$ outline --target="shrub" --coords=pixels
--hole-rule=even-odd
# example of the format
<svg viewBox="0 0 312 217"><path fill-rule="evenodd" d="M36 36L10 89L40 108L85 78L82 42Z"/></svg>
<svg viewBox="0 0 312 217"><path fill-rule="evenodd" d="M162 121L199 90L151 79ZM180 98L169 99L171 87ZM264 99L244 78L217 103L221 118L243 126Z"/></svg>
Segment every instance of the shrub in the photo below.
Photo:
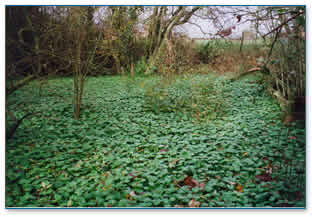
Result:
<svg viewBox="0 0 312 217"><path fill-rule="evenodd" d="M175 60L176 65L181 68L192 66L200 63L199 58L199 56L194 45L194 42L178 38L174 40Z"/></svg>
<svg viewBox="0 0 312 217"><path fill-rule="evenodd" d="M214 58L218 56L220 52L220 48L218 42L218 41L213 40L202 43L199 43L196 48L200 62L207 64L207 63L211 62Z"/></svg>
<svg viewBox="0 0 312 217"><path fill-rule="evenodd" d="M208 77L188 75L181 77L175 77L168 80L160 79L154 80L145 87L145 108L155 113L166 112L185 112L198 120L209 119L213 119L223 115L227 107L227 103L226 101L228 89L225 88L228 83L224 78L216 78L212 76Z"/></svg>
<svg viewBox="0 0 312 217"><path fill-rule="evenodd" d="M145 57L143 57L138 61L137 61L134 67L134 71L135 75L144 75L144 73L147 67L147 62Z"/></svg>

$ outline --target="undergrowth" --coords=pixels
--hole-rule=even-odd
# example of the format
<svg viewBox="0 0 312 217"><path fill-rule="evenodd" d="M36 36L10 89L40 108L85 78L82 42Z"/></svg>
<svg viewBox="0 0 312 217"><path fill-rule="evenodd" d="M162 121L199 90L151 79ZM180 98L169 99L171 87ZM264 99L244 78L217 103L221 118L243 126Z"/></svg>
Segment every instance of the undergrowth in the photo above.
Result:
<svg viewBox="0 0 312 217"><path fill-rule="evenodd" d="M177 76L169 79L167 77L159 78L146 83L144 88L145 92L145 107L148 111L152 111L156 113L163 112L182 112L196 118L196 120L208 120L223 116L228 105L228 101L230 89L228 85L230 81L223 77L217 77L215 73L210 73L208 76L192 75Z"/></svg>

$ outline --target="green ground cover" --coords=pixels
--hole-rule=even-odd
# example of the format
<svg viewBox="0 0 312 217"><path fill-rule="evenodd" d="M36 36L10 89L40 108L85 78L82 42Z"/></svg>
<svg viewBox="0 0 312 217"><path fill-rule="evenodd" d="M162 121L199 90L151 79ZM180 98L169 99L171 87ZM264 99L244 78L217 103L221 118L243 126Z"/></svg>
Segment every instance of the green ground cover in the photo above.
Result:
<svg viewBox="0 0 312 217"><path fill-rule="evenodd" d="M8 100L11 107L22 102L26 104L14 114L19 118L28 111L40 112L23 121L12 139L6 143L6 207L187 207L191 206L208 207L255 207L304 206L304 185L299 185L297 180L288 169L288 161L304 169L305 149L304 130L295 125L287 128L280 122L281 112L279 106L266 92L262 84L257 83L258 77L248 77L231 83L226 77L219 77L212 75L194 75L175 78L172 82L160 85L160 78L154 77L145 78L97 77L88 78L86 85L81 117L79 121L73 119L72 106L72 79L68 78L51 79L43 88L39 97L39 84L35 82L15 92ZM291 167L296 171L301 168Z"/></svg>

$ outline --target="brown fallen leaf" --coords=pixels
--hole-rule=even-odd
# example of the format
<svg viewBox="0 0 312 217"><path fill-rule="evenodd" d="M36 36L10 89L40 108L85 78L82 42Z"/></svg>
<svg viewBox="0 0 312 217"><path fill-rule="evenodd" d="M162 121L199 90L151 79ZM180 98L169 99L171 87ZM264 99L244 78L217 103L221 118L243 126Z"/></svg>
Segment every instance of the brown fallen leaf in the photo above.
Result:
<svg viewBox="0 0 312 217"><path fill-rule="evenodd" d="M294 136L289 136L288 139L295 140L297 138Z"/></svg>
<svg viewBox="0 0 312 217"><path fill-rule="evenodd" d="M243 186L239 184L236 184L235 189L235 190L239 192L243 192Z"/></svg>
<svg viewBox="0 0 312 217"><path fill-rule="evenodd" d="M205 185L205 183L203 182L199 184L199 187L202 191L204 189Z"/></svg>
<svg viewBox="0 0 312 217"><path fill-rule="evenodd" d="M200 206L200 202L196 201L193 199L188 203L189 207L196 208Z"/></svg>
<svg viewBox="0 0 312 217"><path fill-rule="evenodd" d="M261 181L265 182L269 182L273 180L273 178L269 175L265 173L260 174L262 175L257 175L255 178Z"/></svg>
<svg viewBox="0 0 312 217"><path fill-rule="evenodd" d="M177 182L175 179L174 183L179 186L177 187L187 186L190 190L194 187L197 187L201 189L199 190L203 190L205 186L205 183L204 182L200 183L196 180L191 177L193 176L186 176L183 181L181 181Z"/></svg>
<svg viewBox="0 0 312 217"><path fill-rule="evenodd" d="M131 193L125 195L125 198L129 200L133 200L133 197L137 196L135 195L137 194L133 191L129 192Z"/></svg>
<svg viewBox="0 0 312 217"><path fill-rule="evenodd" d="M180 159L176 159L178 160L173 160L169 162L169 168L171 168L175 167L175 166Z"/></svg>
<svg viewBox="0 0 312 217"><path fill-rule="evenodd" d="M184 179L183 184L189 186L191 188L198 186L198 182L191 177L192 176L188 176Z"/></svg>
<svg viewBox="0 0 312 217"><path fill-rule="evenodd" d="M168 149L162 149L158 152L168 152Z"/></svg>
<svg viewBox="0 0 312 217"><path fill-rule="evenodd" d="M287 115L284 120L283 123L285 125L289 125L290 123L295 121L295 118L291 115Z"/></svg>
<svg viewBox="0 0 312 217"><path fill-rule="evenodd" d="M192 181L195 185L195 187L200 187L200 184L194 179L192 179Z"/></svg>
<svg viewBox="0 0 312 217"><path fill-rule="evenodd" d="M242 156L242 157L246 157L244 156L248 155L248 152L244 152Z"/></svg>
<svg viewBox="0 0 312 217"><path fill-rule="evenodd" d="M139 177L138 176L136 172L137 171L133 171L135 172L129 173L129 177L130 176L133 178Z"/></svg>
<svg viewBox="0 0 312 217"><path fill-rule="evenodd" d="M108 186L104 187L100 188L105 191L111 188L111 187L110 183Z"/></svg>
<svg viewBox="0 0 312 217"><path fill-rule="evenodd" d="M270 184L268 183L265 185L263 186L269 188L270 186Z"/></svg>

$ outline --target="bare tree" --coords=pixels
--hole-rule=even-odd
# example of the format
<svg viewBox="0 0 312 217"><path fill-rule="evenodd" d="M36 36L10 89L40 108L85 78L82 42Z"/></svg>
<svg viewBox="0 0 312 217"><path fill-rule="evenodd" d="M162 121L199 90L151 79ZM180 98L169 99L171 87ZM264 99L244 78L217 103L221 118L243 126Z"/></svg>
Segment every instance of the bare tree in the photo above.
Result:
<svg viewBox="0 0 312 217"><path fill-rule="evenodd" d="M153 12L150 18L149 27L149 37L148 35L150 45L149 46L149 57L147 73L151 73L152 68L154 68L156 63L161 56L163 51L167 45L167 41L174 27L185 24L191 18L193 14L201 8L200 6L195 7L191 7L181 6L175 7L170 10L168 6L156 6L153 8Z"/></svg>
<svg viewBox="0 0 312 217"><path fill-rule="evenodd" d="M72 63L73 72L74 76L74 98L73 96L74 115L75 119L79 119L82 102L82 99L84 91L84 86L86 78L89 72L90 67L94 60L95 52L101 38L100 34L92 43L90 37L92 29L93 21L94 8L91 6L86 7L80 6L82 7L71 7L69 10L69 15L67 19L67 30L69 35L71 39L70 43L68 47L69 52L68 61Z"/></svg>

